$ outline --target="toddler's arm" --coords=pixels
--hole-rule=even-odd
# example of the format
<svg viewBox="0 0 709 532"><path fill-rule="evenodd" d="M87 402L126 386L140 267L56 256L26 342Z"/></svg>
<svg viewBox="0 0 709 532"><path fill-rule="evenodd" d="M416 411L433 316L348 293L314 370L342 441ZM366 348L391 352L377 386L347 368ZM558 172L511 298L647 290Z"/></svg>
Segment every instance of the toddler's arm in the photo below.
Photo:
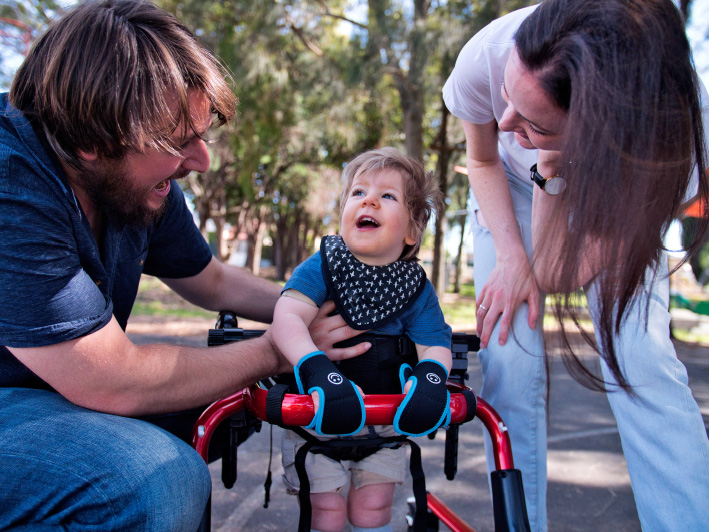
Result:
<svg viewBox="0 0 709 532"><path fill-rule="evenodd" d="M318 350L311 338L308 328L318 312L318 307L296 298L281 296L276 304L272 326L272 338L276 346L290 363L295 367L302 358L307 354Z"/></svg>
<svg viewBox="0 0 709 532"><path fill-rule="evenodd" d="M344 376L322 351L318 351L308 331L308 327L318 312L318 308L298 299L290 297L281 297L276 305L272 327L272 337L275 345L294 366L294 371L299 392L312 395L315 409L315 415L311 424L306 427L325 435L351 435L362 429L365 419L364 403L358 388Z"/></svg>
<svg viewBox="0 0 709 532"><path fill-rule="evenodd" d="M433 360L441 364L444 368L447 374L449 374L452 366L452 354L450 348L439 346L424 346L416 344L417 355L419 362L425 360ZM407 389L404 391L408 391L408 387Z"/></svg>

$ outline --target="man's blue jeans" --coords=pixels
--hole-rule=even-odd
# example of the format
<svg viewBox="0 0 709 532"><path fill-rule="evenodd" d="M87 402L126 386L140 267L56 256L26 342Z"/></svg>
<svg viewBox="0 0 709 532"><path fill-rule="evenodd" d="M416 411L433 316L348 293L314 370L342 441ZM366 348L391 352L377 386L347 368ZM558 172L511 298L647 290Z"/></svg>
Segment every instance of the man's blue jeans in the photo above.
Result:
<svg viewBox="0 0 709 532"><path fill-rule="evenodd" d="M195 532L202 517L211 489L209 470L200 456L184 441L145 421L99 413L76 406L56 393L40 390L0 387L0 530L36 531L65 529L75 531L107 531Z"/></svg>

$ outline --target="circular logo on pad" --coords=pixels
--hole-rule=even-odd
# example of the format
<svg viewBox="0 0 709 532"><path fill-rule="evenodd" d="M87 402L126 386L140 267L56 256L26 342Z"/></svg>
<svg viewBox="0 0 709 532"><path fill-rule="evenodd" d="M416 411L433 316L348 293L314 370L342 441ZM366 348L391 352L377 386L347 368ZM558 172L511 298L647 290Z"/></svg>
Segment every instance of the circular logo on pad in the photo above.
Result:
<svg viewBox="0 0 709 532"><path fill-rule="evenodd" d="M328 375L328 380L331 384L336 385L342 384L343 380L343 378L340 374L333 372Z"/></svg>
<svg viewBox="0 0 709 532"><path fill-rule="evenodd" d="M427 380L433 384L436 385L441 383L441 379L440 378L437 374L433 373L428 373L426 376Z"/></svg>

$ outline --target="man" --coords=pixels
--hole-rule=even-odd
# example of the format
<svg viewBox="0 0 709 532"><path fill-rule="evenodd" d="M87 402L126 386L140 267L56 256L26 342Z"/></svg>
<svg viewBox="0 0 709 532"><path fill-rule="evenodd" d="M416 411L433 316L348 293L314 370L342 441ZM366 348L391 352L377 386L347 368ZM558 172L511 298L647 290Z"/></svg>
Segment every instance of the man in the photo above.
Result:
<svg viewBox="0 0 709 532"><path fill-rule="evenodd" d="M234 116L236 103L220 64L181 23L149 3L133 0L109 0L81 4L59 20L34 46L15 77L10 94L0 96L0 479L0 529L25 527L33 529L194 531L199 523L211 486L207 467L188 445L153 425L133 418L198 408L269 375L291 369L271 344L270 335L209 350L165 345L135 346L124 333L142 272L157 276L187 300L210 310L229 308L245 317L270 323L279 287L215 260L194 224L175 179L209 168L209 156L203 139L215 116L221 124ZM340 318L326 318L326 306L313 330L324 350L353 333ZM341 358L361 353L364 346L328 353Z"/></svg>

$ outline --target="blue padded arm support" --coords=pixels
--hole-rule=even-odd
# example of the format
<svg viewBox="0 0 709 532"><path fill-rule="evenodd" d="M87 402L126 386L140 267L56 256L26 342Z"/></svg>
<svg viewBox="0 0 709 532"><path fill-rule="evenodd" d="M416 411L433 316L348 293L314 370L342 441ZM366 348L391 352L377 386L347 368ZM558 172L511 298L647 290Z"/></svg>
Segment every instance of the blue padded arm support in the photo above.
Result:
<svg viewBox="0 0 709 532"><path fill-rule="evenodd" d="M306 428L315 430L318 434L327 435L351 435L360 431L365 424L365 411L363 399L356 386L344 376L340 372L321 350L307 355L300 360L294 369L298 389L301 394L311 394L317 390L319 397L319 405L312 422Z"/></svg>
<svg viewBox="0 0 709 532"><path fill-rule="evenodd" d="M450 407L450 394L447 389L446 384L448 375L442 364L434 360L426 359L419 362L413 370L407 365L402 366L401 374L402 378L402 389L408 381L412 381L412 385L398 409L395 416L393 426L398 433L409 436L422 436L432 432L441 426L449 424L451 416Z"/></svg>

